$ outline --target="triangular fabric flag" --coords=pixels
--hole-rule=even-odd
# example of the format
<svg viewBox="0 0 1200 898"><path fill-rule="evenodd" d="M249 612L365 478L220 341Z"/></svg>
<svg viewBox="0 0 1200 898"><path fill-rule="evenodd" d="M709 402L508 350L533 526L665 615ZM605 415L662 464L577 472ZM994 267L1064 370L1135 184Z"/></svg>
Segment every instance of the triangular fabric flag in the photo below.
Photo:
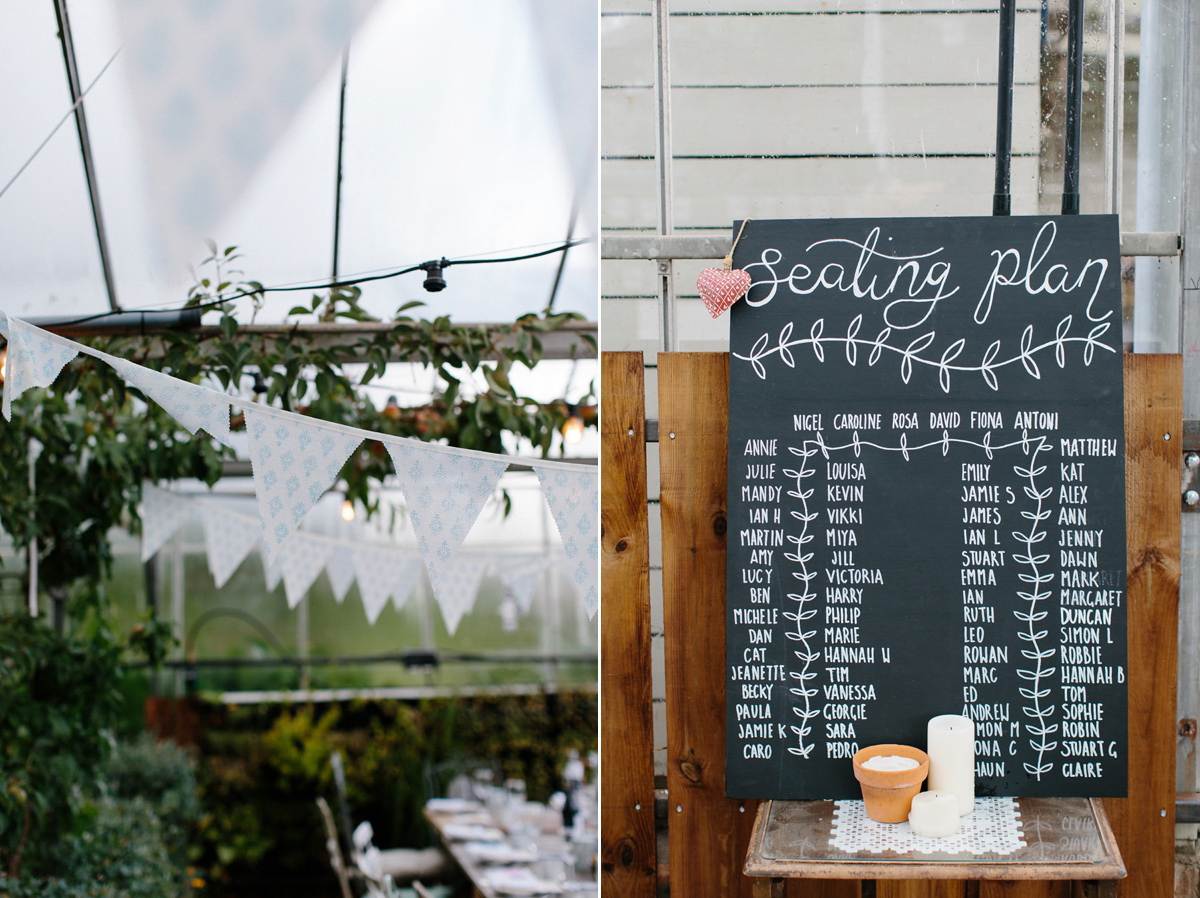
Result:
<svg viewBox="0 0 1200 898"><path fill-rule="evenodd" d="M392 458L433 591L438 595L443 574L451 568L451 562L507 467L507 460L488 461L472 456L452 454L429 449L417 441L384 442Z"/></svg>
<svg viewBox="0 0 1200 898"><path fill-rule="evenodd" d="M268 563L264 553L262 560L265 585L268 593L274 592L279 585L282 579L282 568L278 560L274 564ZM259 532L261 537L261 525L259 525Z"/></svg>
<svg viewBox="0 0 1200 898"><path fill-rule="evenodd" d="M358 545L353 548L357 581L365 612L369 623L374 624L385 606L390 595L396 597L398 608L403 604L420 570L420 558L404 554L395 548L382 546Z"/></svg>
<svg viewBox="0 0 1200 898"><path fill-rule="evenodd" d="M542 490L558 528L568 562L567 571L583 600L590 620L595 615L598 605L598 565L599 555L597 521L598 517L598 473L595 468L579 465L579 471L543 468L535 464L534 467L542 486Z"/></svg>
<svg viewBox="0 0 1200 898"><path fill-rule="evenodd" d="M282 573L288 607L295 608L303 598L325 565L326 545L324 541L302 532L295 534L280 547L279 563Z"/></svg>
<svg viewBox="0 0 1200 898"><path fill-rule="evenodd" d="M460 558L443 571L441 586L436 595L449 635L453 636L461 620L474 606L477 594L484 572L488 565L488 560L484 558Z"/></svg>
<svg viewBox="0 0 1200 898"><path fill-rule="evenodd" d="M541 581L543 573L547 565L546 556L537 555L513 560L498 571L498 575L512 596L521 615L526 614L531 607L535 592Z"/></svg>
<svg viewBox="0 0 1200 898"><path fill-rule="evenodd" d="M356 571L356 561L355 556L350 547L341 543L331 542L326 544L325 555L325 570L335 599L338 603L342 603L355 577Z"/></svg>
<svg viewBox="0 0 1200 898"><path fill-rule="evenodd" d="M222 395L214 390L176 378L122 359L114 359L111 364L126 382L135 387L165 410L182 426L193 434L199 429L203 429L222 443L231 445L229 425L229 404Z"/></svg>
<svg viewBox="0 0 1200 898"><path fill-rule="evenodd" d="M201 502L198 507L204 534L208 566L216 587L221 589L259 541L262 533L261 524L251 516L234 513L208 502Z"/></svg>
<svg viewBox="0 0 1200 898"><path fill-rule="evenodd" d="M66 364L78 354L78 350L71 346L65 346L54 340L44 331L10 316L5 313L7 327L5 334L8 340L3 383L2 411L5 418L11 421L11 403L29 388L50 386Z"/></svg>
<svg viewBox="0 0 1200 898"><path fill-rule="evenodd" d="M263 523L263 551L269 565L274 562L283 543L295 532L308 512L335 481L345 461L362 441L362 437L329 430L302 420L294 420L247 408L245 414L251 462L260 516Z"/></svg>
<svg viewBox="0 0 1200 898"><path fill-rule="evenodd" d="M142 523L142 546L141 561L146 563L172 537L187 519L191 511L191 503L182 497L148 483L143 484L140 512Z"/></svg>

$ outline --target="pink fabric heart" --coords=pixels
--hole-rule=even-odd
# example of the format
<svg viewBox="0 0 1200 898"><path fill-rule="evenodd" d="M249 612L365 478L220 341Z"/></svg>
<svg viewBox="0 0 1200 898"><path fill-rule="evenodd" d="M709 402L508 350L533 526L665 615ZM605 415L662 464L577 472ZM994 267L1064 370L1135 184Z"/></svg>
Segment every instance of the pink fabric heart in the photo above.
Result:
<svg viewBox="0 0 1200 898"><path fill-rule="evenodd" d="M703 270L697 278L697 286L700 296L713 319L717 318L746 293L751 285L751 277L747 271L737 269L709 268Z"/></svg>

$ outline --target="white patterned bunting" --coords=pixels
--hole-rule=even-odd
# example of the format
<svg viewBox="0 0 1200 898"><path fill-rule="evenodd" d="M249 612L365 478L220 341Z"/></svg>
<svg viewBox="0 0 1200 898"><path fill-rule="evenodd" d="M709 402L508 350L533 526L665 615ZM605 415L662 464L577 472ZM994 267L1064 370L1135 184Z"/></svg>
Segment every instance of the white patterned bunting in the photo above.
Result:
<svg viewBox="0 0 1200 898"><path fill-rule="evenodd" d="M437 598L449 635L454 635L461 620L474 606L478 590L484 573L488 565L487 558L460 558L443 571L441 586Z"/></svg>
<svg viewBox="0 0 1200 898"><path fill-rule="evenodd" d="M11 421L11 402L28 389L35 387L46 387L52 383L66 364L78 354L78 348L69 341L58 341L46 332L5 314L7 325L5 332L8 342L4 373L2 411L5 418Z"/></svg>
<svg viewBox="0 0 1200 898"><path fill-rule="evenodd" d="M335 599L339 604L343 602L356 575L356 561L355 556L350 547L344 544L332 541L327 544L325 552L325 570Z"/></svg>
<svg viewBox="0 0 1200 898"><path fill-rule="evenodd" d="M229 405L217 391L138 365L123 359L113 359L109 362L121 377L159 405L192 434L201 428L223 444L230 445Z"/></svg>
<svg viewBox="0 0 1200 898"><path fill-rule="evenodd" d="M259 510L263 523L263 550L268 564L273 563L282 544L295 532L308 512L337 478L343 464L362 440L361 436L325 429L297 417L287 417L246 408L245 416L253 474Z"/></svg>
<svg viewBox="0 0 1200 898"><path fill-rule="evenodd" d="M492 496L508 464L508 459L487 460L471 455L432 450L417 441L407 440L402 442L385 441L385 446L392 458L433 591L440 603L443 578L488 498Z"/></svg>
<svg viewBox="0 0 1200 898"><path fill-rule="evenodd" d="M140 514L142 521L142 546L141 561L146 563L174 535L190 515L191 505L187 500L147 482L143 484Z"/></svg>
<svg viewBox="0 0 1200 898"><path fill-rule="evenodd" d="M416 557L399 554L395 549L384 546L358 545L353 548L358 586L368 622L374 624L391 596L395 598L397 607L401 606L408 595L420 571L420 560Z"/></svg>
<svg viewBox="0 0 1200 898"><path fill-rule="evenodd" d="M199 513L204 535L208 566L217 588L222 588L261 538L262 532L261 524L253 518L228 511L210 502L200 502Z"/></svg>
<svg viewBox="0 0 1200 898"><path fill-rule="evenodd" d="M289 608L295 608L303 598L324 567L326 558L326 546L324 541L300 531L295 534L280 547L279 563L282 573L286 597Z"/></svg>
<svg viewBox="0 0 1200 898"><path fill-rule="evenodd" d="M567 558L569 576L583 598L590 619L595 615L598 605L598 514L597 501L598 473L595 468L579 465L578 470L548 469L534 466L542 486L542 490L558 528Z"/></svg>
<svg viewBox="0 0 1200 898"><path fill-rule="evenodd" d="M264 555L262 560L265 586L268 593L274 592L279 585L282 579L282 568L278 560L273 564L268 563ZM261 536L261 524L260 526L260 534Z"/></svg>
<svg viewBox="0 0 1200 898"><path fill-rule="evenodd" d="M498 576L512 595L521 614L526 614L531 607L535 592L547 565L546 556L538 555L513 560L498 571Z"/></svg>

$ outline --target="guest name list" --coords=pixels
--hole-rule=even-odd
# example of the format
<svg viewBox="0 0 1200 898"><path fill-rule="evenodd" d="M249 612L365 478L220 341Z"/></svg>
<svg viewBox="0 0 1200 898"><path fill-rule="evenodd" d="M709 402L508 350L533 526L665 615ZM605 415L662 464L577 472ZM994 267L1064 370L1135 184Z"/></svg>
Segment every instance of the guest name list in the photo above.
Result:
<svg viewBox="0 0 1200 898"><path fill-rule="evenodd" d="M1078 217L749 222L738 245L734 265L750 272L755 286L731 312L727 605L727 786L730 796L761 798L857 798L850 757L862 746L892 741L924 747L926 721L937 714L962 714L975 721L977 795L1117 795L1126 793L1124 446L1119 274L1116 218Z"/></svg>

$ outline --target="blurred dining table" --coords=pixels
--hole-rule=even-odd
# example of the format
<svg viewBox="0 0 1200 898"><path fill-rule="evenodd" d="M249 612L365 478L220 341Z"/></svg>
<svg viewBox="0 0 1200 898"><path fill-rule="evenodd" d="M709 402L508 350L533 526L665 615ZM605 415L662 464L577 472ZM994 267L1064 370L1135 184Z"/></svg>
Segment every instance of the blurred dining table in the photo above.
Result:
<svg viewBox="0 0 1200 898"><path fill-rule="evenodd" d="M429 800L423 812L448 852L473 885L475 895L485 898L502 898L506 896L577 895L581 898L596 898L598 891L595 871L597 840L594 828L564 830L561 812L539 802L527 801L485 802L472 799L444 798Z"/></svg>

